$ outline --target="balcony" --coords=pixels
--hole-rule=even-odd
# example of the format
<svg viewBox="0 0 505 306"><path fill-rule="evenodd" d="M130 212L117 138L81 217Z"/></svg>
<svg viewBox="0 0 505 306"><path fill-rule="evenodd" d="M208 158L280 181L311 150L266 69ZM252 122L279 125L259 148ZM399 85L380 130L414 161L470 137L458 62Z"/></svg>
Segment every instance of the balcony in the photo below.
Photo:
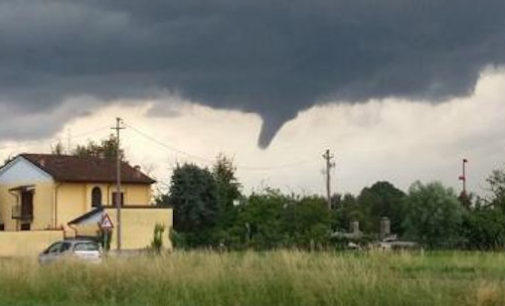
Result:
<svg viewBox="0 0 505 306"><path fill-rule="evenodd" d="M22 209L22 206L20 205L16 205L12 207L12 219L15 219L23 221L29 221L33 220L33 212L28 210L29 209Z"/></svg>

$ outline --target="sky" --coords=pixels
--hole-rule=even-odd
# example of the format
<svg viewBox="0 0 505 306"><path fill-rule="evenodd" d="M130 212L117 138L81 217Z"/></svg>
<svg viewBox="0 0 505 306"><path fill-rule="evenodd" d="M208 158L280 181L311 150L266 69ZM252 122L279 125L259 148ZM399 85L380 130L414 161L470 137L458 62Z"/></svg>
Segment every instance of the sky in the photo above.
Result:
<svg viewBox="0 0 505 306"><path fill-rule="evenodd" d="M68 146L107 136L116 116L122 117L126 125L122 137L128 158L162 182L167 182L175 162L191 162L209 166L220 152L233 158L245 192L251 192L269 186L292 192L308 194L324 192L323 161L321 155L327 147L335 156L336 166L332 173L333 191L354 193L378 180L388 180L404 190L415 180L439 180L458 189L462 158L468 158L469 186L473 192L485 193L485 178L492 170L504 166L502 131L504 127L505 63L505 2L496 0L472 1L329 0L255 1L236 0L200 1L66 1L0 1L0 111L4 115L0 127L0 156L4 157L21 152L48 152L58 139Z"/></svg>

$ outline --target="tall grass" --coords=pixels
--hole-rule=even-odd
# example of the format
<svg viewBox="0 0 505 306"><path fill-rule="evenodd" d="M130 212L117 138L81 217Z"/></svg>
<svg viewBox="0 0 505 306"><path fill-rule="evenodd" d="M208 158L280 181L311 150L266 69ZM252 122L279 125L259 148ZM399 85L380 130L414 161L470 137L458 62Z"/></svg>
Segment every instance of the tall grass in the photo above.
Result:
<svg viewBox="0 0 505 306"><path fill-rule="evenodd" d="M34 260L0 260L0 304L11 305L241 305L505 305L505 255L496 253L346 253L288 251L229 253L195 252L177 252L161 256L149 256L127 259L110 259L98 265L67 262L40 267Z"/></svg>

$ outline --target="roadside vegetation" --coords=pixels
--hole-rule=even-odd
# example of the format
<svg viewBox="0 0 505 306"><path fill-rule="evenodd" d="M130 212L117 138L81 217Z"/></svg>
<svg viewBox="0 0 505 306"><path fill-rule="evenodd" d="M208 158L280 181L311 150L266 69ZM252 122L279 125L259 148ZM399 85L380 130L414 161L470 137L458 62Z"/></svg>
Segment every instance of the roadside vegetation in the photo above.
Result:
<svg viewBox="0 0 505 306"><path fill-rule="evenodd" d="M489 191L484 198L474 194L458 193L439 182L414 182L406 193L387 181L380 181L362 190L358 195L348 194L333 194L331 202L332 206L329 210L325 199L317 195L282 194L279 190L270 188L248 195L241 194L241 185L235 176L235 169L230 159L221 154L212 168L202 168L193 164L176 165L168 189L160 191L156 200L158 205L174 207L174 226L171 237L175 247L181 249L216 248L230 250L266 250L284 248L331 250L344 247L348 242L332 234L349 232L351 222L358 221L362 234L359 241L352 241L365 246L370 242L380 240L379 233L381 218L389 218L391 231L398 239L414 241L426 249L505 250L505 170L493 171L488 180Z"/></svg>
<svg viewBox="0 0 505 306"><path fill-rule="evenodd" d="M40 266L33 261L16 259L0 261L0 304L5 305L390 305L505 305L505 255L500 253L458 252L315 252L279 250L263 252L236 252L178 251L157 256L148 256L129 259L110 259L101 264L86 264L74 262L63 262L47 266Z"/></svg>

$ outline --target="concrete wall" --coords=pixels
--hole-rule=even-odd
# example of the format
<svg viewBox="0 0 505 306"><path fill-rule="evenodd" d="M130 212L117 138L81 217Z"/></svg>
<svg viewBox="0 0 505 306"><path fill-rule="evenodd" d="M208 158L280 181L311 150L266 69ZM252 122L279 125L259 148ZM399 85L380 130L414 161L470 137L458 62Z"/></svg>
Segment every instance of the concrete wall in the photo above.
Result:
<svg viewBox="0 0 505 306"><path fill-rule="evenodd" d="M63 239L63 231L22 231L17 232L0 232L0 257L19 257L21 256L26 257L35 257L52 243Z"/></svg>
<svg viewBox="0 0 505 306"><path fill-rule="evenodd" d="M148 247L151 243L153 236L154 228L156 224L161 224L165 226L165 230L163 234L163 247L171 249L172 247L168 234L171 229L173 224L173 210L168 208L126 208L121 210L121 220L122 230L121 228L122 249L140 249ZM115 226L116 222L116 209L106 209L106 210ZM113 236L111 242L111 248L115 249L117 245L116 242L116 229L114 228Z"/></svg>

